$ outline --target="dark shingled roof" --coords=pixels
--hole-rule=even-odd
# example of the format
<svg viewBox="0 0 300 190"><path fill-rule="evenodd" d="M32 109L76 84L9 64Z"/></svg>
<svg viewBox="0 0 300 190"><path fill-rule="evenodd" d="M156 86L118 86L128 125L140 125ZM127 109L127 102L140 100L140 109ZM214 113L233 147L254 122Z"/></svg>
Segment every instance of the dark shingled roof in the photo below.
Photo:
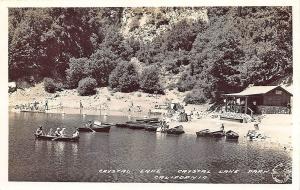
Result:
<svg viewBox="0 0 300 190"><path fill-rule="evenodd" d="M254 95L265 94L276 88L278 88L285 91L292 96L292 93L291 93L282 87L280 86L252 86L250 87L249 87L242 91L238 93L224 94L224 96L247 96Z"/></svg>

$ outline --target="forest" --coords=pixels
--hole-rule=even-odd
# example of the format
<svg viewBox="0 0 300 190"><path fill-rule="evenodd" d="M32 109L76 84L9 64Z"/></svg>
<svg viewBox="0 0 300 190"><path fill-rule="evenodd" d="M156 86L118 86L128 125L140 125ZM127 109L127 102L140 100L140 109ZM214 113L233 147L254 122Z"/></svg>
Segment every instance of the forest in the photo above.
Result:
<svg viewBox="0 0 300 190"><path fill-rule="evenodd" d="M251 84L258 85L268 85L288 76L291 83L293 70L292 56L292 7L192 7L130 8L118 7L111 8L9 8L9 34L8 38L9 50L9 81L16 81L19 86L30 86L44 81L46 91L51 92L67 89L77 89L80 95L94 95L96 87L108 87L114 90L124 92L142 91L148 93L154 93L163 94L166 89L177 89L182 92L189 91L185 99L187 103L201 104L209 101L214 102L219 100L222 93L238 92ZM195 15L205 15L207 19L200 18L192 19L187 16L191 12ZM145 36L151 36L151 40L145 40ZM144 28L153 28L151 33Z"/></svg>

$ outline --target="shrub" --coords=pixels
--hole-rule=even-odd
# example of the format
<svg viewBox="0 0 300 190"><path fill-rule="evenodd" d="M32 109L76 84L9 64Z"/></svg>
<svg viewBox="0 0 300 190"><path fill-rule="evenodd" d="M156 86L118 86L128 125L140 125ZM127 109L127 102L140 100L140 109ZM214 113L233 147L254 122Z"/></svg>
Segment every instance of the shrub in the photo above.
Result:
<svg viewBox="0 0 300 190"><path fill-rule="evenodd" d="M203 90L199 89L193 89L192 91L188 93L184 99L184 103L185 102L189 104L202 104L206 102L207 100L207 99L204 94Z"/></svg>
<svg viewBox="0 0 300 190"><path fill-rule="evenodd" d="M92 95L96 93L96 90L95 89L97 85L97 83L95 79L90 77L86 77L88 78L85 78L79 81L77 90L79 94L79 95L84 96Z"/></svg>
<svg viewBox="0 0 300 190"><path fill-rule="evenodd" d="M44 87L45 91L51 93L55 93L57 89L56 85L54 80L50 78L44 78Z"/></svg>
<svg viewBox="0 0 300 190"><path fill-rule="evenodd" d="M139 87L139 85L138 80L139 80L137 72L134 65L131 63L124 61L120 63L117 66L112 72L109 78L109 85L112 89L116 89L117 91L126 92L131 92L136 91Z"/></svg>
<svg viewBox="0 0 300 190"><path fill-rule="evenodd" d="M167 89L171 91L172 90L177 89L177 84L172 83L168 85L167 88Z"/></svg>
<svg viewBox="0 0 300 190"><path fill-rule="evenodd" d="M33 84L32 84L27 81L23 79L18 79L16 82L16 84L17 88L22 89L28 88L33 86Z"/></svg>
<svg viewBox="0 0 300 190"><path fill-rule="evenodd" d="M178 91L182 92L192 90L195 85L196 85L196 81L198 81L194 78L196 77L191 76L186 73L183 73L180 78L177 84L178 90Z"/></svg>
<svg viewBox="0 0 300 190"><path fill-rule="evenodd" d="M56 91L62 91L64 87L64 84L61 82L59 82L55 84L56 86Z"/></svg>
<svg viewBox="0 0 300 190"><path fill-rule="evenodd" d="M164 92L162 86L160 85L158 72L158 68L153 66L151 66L146 68L145 68L142 73L140 81L140 86L141 88L144 92L154 94L152 93L160 94L164 94Z"/></svg>
<svg viewBox="0 0 300 190"><path fill-rule="evenodd" d="M78 86L78 82L82 79L88 76L89 68L88 59L86 58L81 58L75 59L77 58L71 58L69 62L69 69L66 70L66 76L69 89L70 88L75 88Z"/></svg>

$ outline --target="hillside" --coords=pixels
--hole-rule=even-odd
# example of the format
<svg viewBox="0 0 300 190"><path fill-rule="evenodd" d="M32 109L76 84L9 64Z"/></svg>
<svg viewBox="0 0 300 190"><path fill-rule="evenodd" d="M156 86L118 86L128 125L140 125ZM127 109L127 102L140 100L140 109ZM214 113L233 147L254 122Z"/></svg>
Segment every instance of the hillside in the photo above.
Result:
<svg viewBox="0 0 300 190"><path fill-rule="evenodd" d="M185 101L189 103L201 103L218 101L222 93L237 92L251 84L260 85L291 84L293 71L292 62L292 11L290 7L180 7L128 8L14 8L9 9L9 81L17 81L18 87L33 85L42 81L47 77L55 80L49 80L53 90L76 89L80 81L84 79L84 85L94 80L95 87L108 87L113 90L128 93L138 91L149 93L164 93L168 90L174 89L183 92L188 92Z"/></svg>

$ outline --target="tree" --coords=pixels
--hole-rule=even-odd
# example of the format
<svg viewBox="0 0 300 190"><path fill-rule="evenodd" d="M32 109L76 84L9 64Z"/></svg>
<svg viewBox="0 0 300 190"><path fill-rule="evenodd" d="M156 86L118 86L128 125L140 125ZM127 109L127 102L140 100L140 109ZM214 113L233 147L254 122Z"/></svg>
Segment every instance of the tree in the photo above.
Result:
<svg viewBox="0 0 300 190"><path fill-rule="evenodd" d="M45 52L45 48L42 43L40 38L44 32L48 30L52 24L52 20L47 9L34 9L30 8L25 10L21 9L19 15L15 8L10 11L10 17L17 17L10 19L16 21L10 25L9 46L9 77L11 80L15 80L19 78L30 78L32 77L39 80L41 77L41 75L45 75L46 71L48 70L49 66L47 61L43 61L46 56ZM21 14L23 17L19 18Z"/></svg>
<svg viewBox="0 0 300 190"><path fill-rule="evenodd" d="M137 72L133 64L129 62L123 61L119 63L115 69L114 69L109 78L109 85L110 87L122 92L130 92L135 91L139 88L139 84L138 82L139 80Z"/></svg>
<svg viewBox="0 0 300 190"><path fill-rule="evenodd" d="M108 84L109 76L117 64L117 55L116 55L108 48L104 48L98 50L90 56L89 61L89 67L91 75L97 82L99 86L107 86Z"/></svg>
<svg viewBox="0 0 300 190"><path fill-rule="evenodd" d="M78 86L78 82L82 79L90 75L90 61L86 58L81 58L75 59L77 58L71 58L69 64L69 69L66 70L66 74L67 82L69 88L75 88Z"/></svg>
<svg viewBox="0 0 300 190"><path fill-rule="evenodd" d="M205 25L201 20L196 22L184 20L182 20L174 25L171 30L166 33L163 37L163 41L162 48L167 50L170 51L174 51L183 50L190 51L192 48L193 43L198 33L202 31L205 27Z"/></svg>
<svg viewBox="0 0 300 190"><path fill-rule="evenodd" d="M157 67L153 66L148 66L150 67L146 67L143 71L140 78L140 87L144 92L151 93L155 93L164 94L164 92L162 86L160 85L159 76L159 70Z"/></svg>

